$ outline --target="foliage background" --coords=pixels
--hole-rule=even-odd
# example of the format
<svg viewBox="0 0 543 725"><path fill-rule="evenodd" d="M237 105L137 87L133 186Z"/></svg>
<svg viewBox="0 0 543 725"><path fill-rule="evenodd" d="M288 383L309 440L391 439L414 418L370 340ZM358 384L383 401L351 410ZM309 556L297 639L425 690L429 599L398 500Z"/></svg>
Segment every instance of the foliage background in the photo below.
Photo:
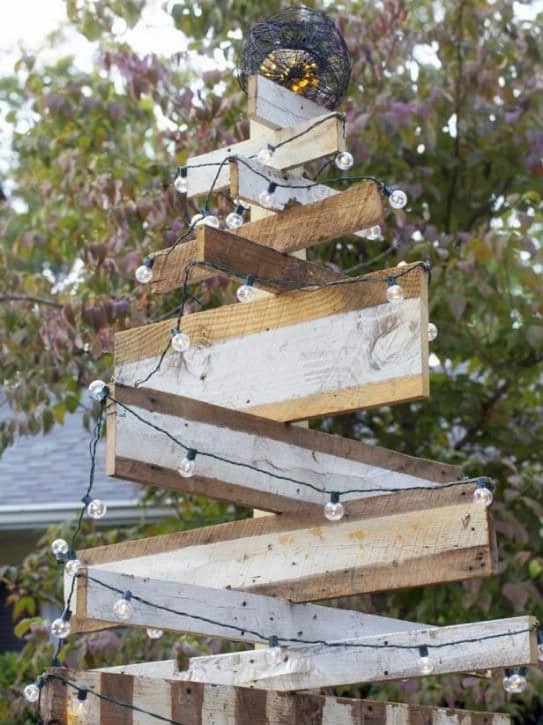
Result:
<svg viewBox="0 0 543 725"><path fill-rule="evenodd" d="M315 426L417 455L464 464L468 474L486 473L499 481L494 509L504 571L491 579L358 598L343 604L394 616L439 624L542 613L543 509L541 498L543 311L540 276L543 211L543 100L542 18L521 22L510 0L465 0L442 4L426 0L310 3L334 14L355 60L346 111L356 172L373 174L403 187L411 197L407 212L387 214L384 243L353 244L341 240L310 252L324 263L363 272L402 260L426 259L432 262L431 317L441 331L434 348L431 399L420 403L381 408L317 422ZM45 66L39 57L23 54L11 75L0 79L3 120L13 131L14 162L9 174L9 201L0 205L0 378L9 415L0 423L1 447L9 446L15 437L49 430L85 401L83 390L90 380L110 375L113 332L170 314L179 301L178 293L156 299L134 283L134 270L146 253L174 242L197 207L183 205L170 186L175 167L191 156L247 137L245 101L231 72L240 35L255 20L279 7L279 2L253 3L242 0L168 3L173 24L189 38L189 51L173 58L139 57L112 29L120 16L130 28L138 23L146 0L66 0L67 23L97 45L96 67L82 73L69 57ZM50 531L20 567L5 570L25 644L22 655L0 657L0 679L8 696L0 696L0 722L34 722L35 716L15 694L46 667L52 655L44 624L37 616L42 599L60 600L60 577L47 548L56 532ZM338 693L513 712L523 724L541 722L541 673L530 670L528 693L508 702L498 672L492 681L458 675L382 686L338 688ZM137 632L119 631L72 639L62 653L68 663L84 668L133 660L220 650L221 643L171 635L152 645ZM248 513L189 497L172 504L172 516L156 526L104 532L86 531L85 545L164 532ZM231 287L213 279L195 291L207 305L233 300ZM214 200L221 215L230 207L222 196ZM164 501L160 493L149 492L149 498ZM388 248L379 261L370 260Z"/></svg>

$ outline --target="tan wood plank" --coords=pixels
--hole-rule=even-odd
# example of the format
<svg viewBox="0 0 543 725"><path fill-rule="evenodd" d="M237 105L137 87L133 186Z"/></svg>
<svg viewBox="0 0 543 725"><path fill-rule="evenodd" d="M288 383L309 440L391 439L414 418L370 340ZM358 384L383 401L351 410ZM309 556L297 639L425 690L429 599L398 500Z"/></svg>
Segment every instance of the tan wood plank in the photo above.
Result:
<svg viewBox="0 0 543 725"><path fill-rule="evenodd" d="M272 129L288 128L305 121L309 121L318 117L328 110L313 101L291 91L260 75L256 75L249 78L248 87L248 118Z"/></svg>
<svg viewBox="0 0 543 725"><path fill-rule="evenodd" d="M295 287L311 283L328 282L339 279L341 275L320 265L297 259L242 238L234 233L205 226L199 226L196 231L196 240L182 244L154 255L152 290L157 293L165 293L183 285L190 265L188 280L191 284L215 276L233 276L243 282L243 277L253 276L255 287L276 292L283 292ZM226 269L224 274L212 266L198 266L194 262L206 262ZM286 280L291 284L280 284L272 280Z"/></svg>

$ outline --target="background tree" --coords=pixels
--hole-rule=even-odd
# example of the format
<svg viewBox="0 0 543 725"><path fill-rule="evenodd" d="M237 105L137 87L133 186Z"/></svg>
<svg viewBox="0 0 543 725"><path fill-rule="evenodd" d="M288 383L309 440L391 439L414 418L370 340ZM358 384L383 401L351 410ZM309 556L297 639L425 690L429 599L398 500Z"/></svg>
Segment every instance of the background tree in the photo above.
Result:
<svg viewBox="0 0 543 725"><path fill-rule="evenodd" d="M431 317L441 331L433 355L431 399L419 403L381 408L317 422L315 426L417 455L465 464L467 474L485 473L498 479L495 510L504 574L491 579L357 598L355 605L384 614L440 624L540 612L542 604L543 508L541 501L543 306L540 281L543 219L543 71L541 18L524 22L520 15L530 4L498 0L461 0L455 3L385 0L379 3L351 2L313 3L335 15L355 60L346 111L356 172L369 173L402 186L411 197L407 212L387 215L384 242L357 243L341 240L310 251L311 257L356 273L421 257L432 262ZM100 47L95 70L85 74L68 58L45 68L37 57L22 56L12 77L0 79L0 100L9 103L14 155L8 202L0 204L0 328L3 334L0 373L12 417L1 423L2 445L9 445L16 435L48 431L81 403L82 390L91 379L110 375L113 332L154 320L176 308L179 293L156 298L134 283L133 273L144 254L176 241L197 206L185 206L170 185L176 167L190 156L246 137L245 102L232 73L237 43L249 24L280 5L212 0L173 3L172 22L189 38L189 51L174 58L140 57L112 34L117 17L135 26L146 1L66 1L69 23ZM348 688L340 692L430 703L510 710L520 714L520 722L538 722L542 679L533 669L525 698L506 704L500 682L450 676L394 685ZM45 550L49 535L20 569L6 572L20 611L33 617L41 596L60 597L58 574ZM70 663L86 667L130 660L144 645L138 632L75 638L63 652ZM228 513L223 505L187 497L159 527L89 535L85 545L195 525ZM47 665L51 650L39 621L27 620L19 629L28 640L21 660L11 669L15 689ZM194 290L206 305L233 300L231 287L214 279ZM196 643L173 636L153 645L159 658ZM3 709L16 723L23 720L21 701ZM199 72L205 58L214 60L217 69ZM229 207L223 195L213 199L219 211Z"/></svg>

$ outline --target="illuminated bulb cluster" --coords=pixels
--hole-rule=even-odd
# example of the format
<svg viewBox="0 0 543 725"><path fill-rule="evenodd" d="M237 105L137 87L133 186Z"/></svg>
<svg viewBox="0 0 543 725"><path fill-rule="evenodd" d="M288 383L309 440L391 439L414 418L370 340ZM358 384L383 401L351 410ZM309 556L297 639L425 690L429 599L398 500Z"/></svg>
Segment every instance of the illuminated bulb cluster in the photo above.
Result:
<svg viewBox="0 0 543 725"><path fill-rule="evenodd" d="M187 184L187 168L182 166L179 170L174 182L174 187L176 191L180 194L186 194L188 189Z"/></svg>
<svg viewBox="0 0 543 725"><path fill-rule="evenodd" d="M342 519L345 512L344 507L340 500L340 494L337 492L332 492L331 495L330 501L327 502L324 507L324 514L326 519L330 521L338 521Z"/></svg>
<svg viewBox="0 0 543 725"><path fill-rule="evenodd" d="M150 258L146 257L141 265L136 269L135 276L137 282L141 284L147 284L151 282L153 278L153 270L152 272L153 260Z"/></svg>
<svg viewBox="0 0 543 725"><path fill-rule="evenodd" d="M172 336L171 343L172 349L176 352L183 353L188 351L190 347L190 340L189 336L185 333L178 329L174 328L171 332Z"/></svg>
<svg viewBox="0 0 543 725"><path fill-rule="evenodd" d="M253 277L247 277L245 283L239 287L236 292L236 296L239 302L244 303L248 303L252 302L256 299L257 295L256 291L253 286Z"/></svg>
<svg viewBox="0 0 543 725"><path fill-rule="evenodd" d="M113 607L113 611L116 617L121 620L125 621L129 619L132 613L133 607L131 599L132 599L132 595L130 591L126 591L122 596L114 602Z"/></svg>
<svg viewBox="0 0 543 725"><path fill-rule="evenodd" d="M508 669L505 671L505 675L503 679L503 686L506 692L510 694L520 694L525 691L527 687L526 668L522 667L516 671Z"/></svg>
<svg viewBox="0 0 543 725"><path fill-rule="evenodd" d="M108 387L104 381L98 379L91 382L88 389L90 395L92 399L99 402L103 402L107 397L109 393Z"/></svg>
<svg viewBox="0 0 543 725"><path fill-rule="evenodd" d="M395 278L389 277L387 281L386 299L391 303L396 303L401 302L404 298L404 293L403 289L397 282Z"/></svg>
<svg viewBox="0 0 543 725"><path fill-rule="evenodd" d="M195 468L195 460L197 451L193 449L188 449L186 454L180 462L177 468L178 473L184 478L188 478L193 476Z"/></svg>
<svg viewBox="0 0 543 725"><path fill-rule="evenodd" d="M268 647L267 653L269 661L272 665L276 665L281 663L283 658L283 653L277 636L271 636L268 641Z"/></svg>
<svg viewBox="0 0 543 725"><path fill-rule="evenodd" d="M488 487L486 479L479 479L477 482L476 488L473 495L474 502L482 504L487 507L490 506L493 500L493 495L492 490Z"/></svg>
<svg viewBox="0 0 543 725"><path fill-rule="evenodd" d="M351 153L347 151L344 151L337 154L334 161L337 168L342 171L346 171L353 167L354 159Z"/></svg>
<svg viewBox="0 0 543 725"><path fill-rule="evenodd" d="M69 610L65 610L61 616L53 621L50 628L51 634L59 639L65 639L70 635L71 631L71 626L70 621L71 613Z"/></svg>
<svg viewBox="0 0 543 725"><path fill-rule="evenodd" d="M422 675L430 675L434 670L434 664L429 656L428 647L424 645L419 648L419 653L420 657L419 662L419 669Z"/></svg>
<svg viewBox="0 0 543 725"><path fill-rule="evenodd" d="M265 208L271 208L274 203L274 193L278 185L272 182L270 182L266 190L261 191L258 197L258 203Z"/></svg>

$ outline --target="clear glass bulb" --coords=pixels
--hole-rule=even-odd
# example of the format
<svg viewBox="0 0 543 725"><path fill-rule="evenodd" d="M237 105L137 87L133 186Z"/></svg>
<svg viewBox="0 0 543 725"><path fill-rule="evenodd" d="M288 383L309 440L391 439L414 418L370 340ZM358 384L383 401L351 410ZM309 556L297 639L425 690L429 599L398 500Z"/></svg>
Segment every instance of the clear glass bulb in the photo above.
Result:
<svg viewBox="0 0 543 725"><path fill-rule="evenodd" d="M137 282L141 284L147 284L151 282L153 277L153 273L152 268L146 265L140 265L135 272L135 277Z"/></svg>
<svg viewBox="0 0 543 725"><path fill-rule="evenodd" d="M337 154L335 158L335 164L338 169L342 171L349 170L353 165L354 159L351 153L347 151L344 151Z"/></svg>
<svg viewBox="0 0 543 725"><path fill-rule="evenodd" d="M330 521L338 521L342 519L345 512L343 504L339 501L335 502L329 500L324 507L324 514L326 519Z"/></svg>
<svg viewBox="0 0 543 725"><path fill-rule="evenodd" d="M395 189L389 196L389 203L392 208L396 209L400 209L405 207L407 203L407 196L404 191L399 189Z"/></svg>
<svg viewBox="0 0 543 725"><path fill-rule="evenodd" d="M257 160L264 164L269 163L272 159L274 151L269 147L265 147L258 152L257 156Z"/></svg>
<svg viewBox="0 0 543 725"><path fill-rule="evenodd" d="M54 620L51 625L50 630L52 635L60 639L64 639L70 635L71 630L71 626L69 621L64 619L61 617Z"/></svg>
<svg viewBox="0 0 543 725"><path fill-rule="evenodd" d="M256 299L257 295L255 288L252 285L244 284L237 288L236 295L239 302L244 303L248 303L252 302Z"/></svg>
<svg viewBox="0 0 543 725"><path fill-rule="evenodd" d="M403 261L398 262L397 266L400 267L402 267L407 266L407 262L405 260L401 260Z"/></svg>
<svg viewBox="0 0 543 725"><path fill-rule="evenodd" d="M177 468L178 473L183 477L188 478L194 475L195 467L195 459L185 456L180 462Z"/></svg>
<svg viewBox="0 0 543 725"><path fill-rule="evenodd" d="M146 628L146 633L148 638L153 640L157 640L161 638L162 637L164 633L162 629L158 628L153 628L150 627Z"/></svg>
<svg viewBox="0 0 543 725"><path fill-rule="evenodd" d="M420 657L419 663L419 667L421 674L426 675L431 674L434 670L434 665L430 657L426 656L422 656L424 657Z"/></svg>
<svg viewBox="0 0 543 725"><path fill-rule="evenodd" d="M70 576L75 576L79 571L82 565L80 560L76 558L70 559L66 562L65 567L65 572Z"/></svg>
<svg viewBox="0 0 543 725"><path fill-rule="evenodd" d="M525 691L527 687L527 682L526 677L518 673L513 673L503 678L503 684L505 691L511 694L519 694Z"/></svg>
<svg viewBox="0 0 543 725"><path fill-rule="evenodd" d="M87 505L87 513L90 518L97 520L102 518L106 515L107 511L107 505L102 500L98 499L94 499Z"/></svg>
<svg viewBox="0 0 543 725"><path fill-rule="evenodd" d="M115 601L113 608L113 612L117 618L124 621L129 619L132 613L133 607L131 601L125 598L126 597L122 597Z"/></svg>
<svg viewBox="0 0 543 725"><path fill-rule="evenodd" d="M190 223L191 227L197 226L197 225L203 221L204 217L204 215L200 213L195 213L191 219Z"/></svg>
<svg viewBox="0 0 543 725"><path fill-rule="evenodd" d="M88 389L91 397L93 399L100 402L104 400L107 394L107 386L105 382L98 379L91 382Z"/></svg>
<svg viewBox="0 0 543 725"><path fill-rule="evenodd" d="M232 212L227 215L225 222L228 229L237 229L243 225L244 221L243 216L236 212Z"/></svg>
<svg viewBox="0 0 543 725"><path fill-rule="evenodd" d="M389 302L394 303L398 303L404 299L404 292L401 286L395 283L388 286L386 293L386 298Z"/></svg>
<svg viewBox="0 0 543 725"><path fill-rule="evenodd" d="M171 345L173 350L177 352L183 353L189 350L190 346L190 339L188 335L178 330L172 337Z"/></svg>
<svg viewBox="0 0 543 725"><path fill-rule="evenodd" d="M427 333L428 341L431 342L435 340L437 338L438 334L438 329L437 327L434 323L430 322L428 324L428 329Z"/></svg>
<svg viewBox="0 0 543 725"><path fill-rule="evenodd" d="M380 225L375 225L364 230L364 233L367 239L371 241L382 240L382 231Z"/></svg>
<svg viewBox="0 0 543 725"><path fill-rule="evenodd" d="M174 187L177 192L181 194L186 194L188 189L187 178L180 175L178 175L174 182Z"/></svg>
<svg viewBox="0 0 543 725"><path fill-rule="evenodd" d="M88 698L82 699L78 698L76 694L72 699L70 703L70 712L73 717L81 717L87 714L88 710Z"/></svg>
<svg viewBox="0 0 543 725"><path fill-rule="evenodd" d="M62 539L63 538L59 538L54 540L51 546L52 553L56 556L61 555L66 555L69 550L69 546L66 540Z"/></svg>
<svg viewBox="0 0 543 725"><path fill-rule="evenodd" d="M473 494L473 498L474 502L482 504L486 507L490 506L493 500L493 494L491 490L485 486L480 486L478 485Z"/></svg>
<svg viewBox="0 0 543 725"><path fill-rule="evenodd" d="M272 665L276 665L281 663L283 659L283 654L281 646L275 646L268 648L268 656L269 660Z"/></svg>
<svg viewBox="0 0 543 725"><path fill-rule="evenodd" d="M39 700L40 689L35 683L31 683L26 686L23 690L23 695L26 701L30 703L35 703Z"/></svg>
<svg viewBox="0 0 543 725"><path fill-rule="evenodd" d="M208 214L202 219L201 223L207 226L214 228L220 228L220 221L217 216L212 214ZM201 224L199 222L197 225Z"/></svg>
<svg viewBox="0 0 543 725"><path fill-rule="evenodd" d="M273 194L267 190L265 190L260 193L258 197L258 201L260 205L266 208L271 208L273 205Z"/></svg>

